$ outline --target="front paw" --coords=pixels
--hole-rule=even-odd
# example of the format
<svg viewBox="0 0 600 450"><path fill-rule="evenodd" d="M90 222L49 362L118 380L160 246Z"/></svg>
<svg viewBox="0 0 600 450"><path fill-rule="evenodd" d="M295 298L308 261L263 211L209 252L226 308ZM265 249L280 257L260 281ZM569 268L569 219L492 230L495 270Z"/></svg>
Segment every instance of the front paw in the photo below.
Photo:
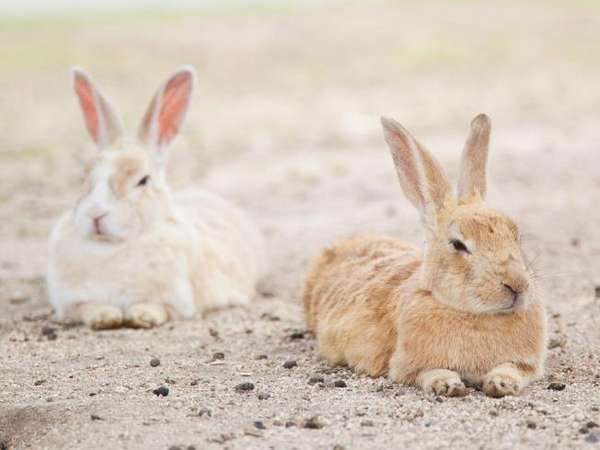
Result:
<svg viewBox="0 0 600 450"><path fill-rule="evenodd" d="M443 378L434 380L431 386L431 391L437 395L440 395L450 397L461 397L466 395L466 388L463 382L459 379L444 379Z"/></svg>
<svg viewBox="0 0 600 450"><path fill-rule="evenodd" d="M151 328L164 324L168 319L168 314L163 305L157 304L149 304L142 303L131 306L125 313L124 323L128 326L134 328Z"/></svg>
<svg viewBox="0 0 600 450"><path fill-rule="evenodd" d="M108 305L99 305L88 308L83 317L83 322L95 330L99 330L119 328L122 325L123 319L122 311L116 307Z"/></svg>
<svg viewBox="0 0 600 450"><path fill-rule="evenodd" d="M419 377L419 383L425 392L428 392L449 397L460 397L466 395L466 388L458 373L444 369L435 369L422 373Z"/></svg>
<svg viewBox="0 0 600 450"><path fill-rule="evenodd" d="M488 375L484 381L482 387L484 394L490 397L499 398L509 395L517 395L521 389L519 380L513 376L506 374L497 373Z"/></svg>

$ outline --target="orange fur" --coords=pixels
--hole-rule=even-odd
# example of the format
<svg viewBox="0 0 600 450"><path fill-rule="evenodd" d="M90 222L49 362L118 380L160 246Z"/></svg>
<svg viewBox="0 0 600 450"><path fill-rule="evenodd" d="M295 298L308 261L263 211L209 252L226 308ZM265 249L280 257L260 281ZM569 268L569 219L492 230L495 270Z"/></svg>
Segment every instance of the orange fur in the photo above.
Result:
<svg viewBox="0 0 600 450"><path fill-rule="evenodd" d="M465 394L464 381L482 385L485 394L495 397L518 393L531 381L542 375L545 352L546 326L545 311L523 259L516 225L504 215L483 205L482 197L485 193L485 160L489 135L489 118L480 116L475 120L465 149L461 190L465 196L457 200L447 188L448 184L435 159L398 124L383 121L387 132L401 134L388 139L404 191L421 213L426 230L427 246L424 254L410 245L388 237L368 236L343 239L324 250L312 265L304 288L304 305L308 326L316 333L320 354L332 364L345 364L371 376L388 375L397 382L419 386L428 391L452 396ZM451 242L459 238L466 250L457 250Z"/></svg>

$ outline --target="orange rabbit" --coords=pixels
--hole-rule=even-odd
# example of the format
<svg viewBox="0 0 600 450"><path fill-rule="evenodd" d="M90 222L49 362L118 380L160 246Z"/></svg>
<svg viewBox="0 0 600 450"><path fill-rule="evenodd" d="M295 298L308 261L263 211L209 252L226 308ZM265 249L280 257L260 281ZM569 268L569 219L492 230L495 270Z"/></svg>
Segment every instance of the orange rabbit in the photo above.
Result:
<svg viewBox="0 0 600 450"><path fill-rule="evenodd" d="M542 376L546 346L546 321L545 310L522 252L518 227L508 217L484 204L486 185L485 173L491 126L489 118L483 114L475 117L464 149L457 196L453 192L446 176L434 157L398 123L388 118L382 118L385 139L390 149L403 191L419 212L425 229L426 243L424 251L390 237L366 236L342 239L325 249L313 264L304 289L304 305L308 325L316 334L320 353L332 364L345 364L371 376L387 375L396 382L417 386L439 395L460 396L465 394L465 382L481 386L486 395L494 397L518 394L526 385Z"/></svg>

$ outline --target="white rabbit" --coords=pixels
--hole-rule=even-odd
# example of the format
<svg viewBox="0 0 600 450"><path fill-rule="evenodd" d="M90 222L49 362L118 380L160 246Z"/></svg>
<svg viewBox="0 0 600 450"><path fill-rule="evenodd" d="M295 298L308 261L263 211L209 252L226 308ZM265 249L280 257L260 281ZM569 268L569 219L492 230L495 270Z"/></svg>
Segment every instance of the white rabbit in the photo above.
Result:
<svg viewBox="0 0 600 450"><path fill-rule="evenodd" d="M219 197L198 189L172 194L166 184L165 175L169 144L176 136L185 117L193 90L195 77L193 69L183 66L160 87L142 120L137 139L124 139L121 123L114 109L86 74L80 69L73 69L74 89L79 99L88 131L100 150L88 169L80 196L73 208L61 217L52 232L47 280L49 299L59 318L82 322L95 329L111 328L123 325L135 327L153 327L177 317L190 318L198 311L233 305L247 304L253 297L257 280L263 275L265 263L262 238L256 227L237 209Z"/></svg>

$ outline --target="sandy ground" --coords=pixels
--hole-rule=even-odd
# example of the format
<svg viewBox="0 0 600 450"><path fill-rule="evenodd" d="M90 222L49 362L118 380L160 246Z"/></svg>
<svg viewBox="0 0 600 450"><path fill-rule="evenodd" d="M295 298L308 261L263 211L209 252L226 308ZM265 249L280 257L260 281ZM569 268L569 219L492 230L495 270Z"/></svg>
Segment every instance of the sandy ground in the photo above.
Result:
<svg viewBox="0 0 600 450"><path fill-rule="evenodd" d="M600 445L600 386L600 158L600 59L600 9L589 2L512 4L419 2L415 3L239 10L177 12L77 21L4 23L0 34L0 158L0 449L11 448L243 449L484 448L594 448ZM355 376L349 369L329 369L316 355L314 339L305 332L298 296L309 258L334 236L378 230L418 243L421 237L417 215L402 196L379 127L379 114L391 114L412 130L441 160L454 180L469 119L482 110L493 117L494 133L489 168L489 202L513 216L522 227L527 251L534 261L548 301L551 340L546 377L515 398L490 399L473 390L463 399L441 399L381 380ZM47 236L55 218L76 199L86 135L67 78L67 67L75 62L89 68L123 113L132 130L159 82L181 62L197 66L200 84L186 128L173 150L170 178L175 189L197 183L243 205L265 231L273 267L251 309L226 311L149 331L121 330L97 332L55 323L43 289ZM170 389L167 397L153 394L161 385ZM564 383L564 391L548 389L551 382ZM235 390L242 383L253 383L252 391ZM298 366L283 368L292 359Z"/></svg>

